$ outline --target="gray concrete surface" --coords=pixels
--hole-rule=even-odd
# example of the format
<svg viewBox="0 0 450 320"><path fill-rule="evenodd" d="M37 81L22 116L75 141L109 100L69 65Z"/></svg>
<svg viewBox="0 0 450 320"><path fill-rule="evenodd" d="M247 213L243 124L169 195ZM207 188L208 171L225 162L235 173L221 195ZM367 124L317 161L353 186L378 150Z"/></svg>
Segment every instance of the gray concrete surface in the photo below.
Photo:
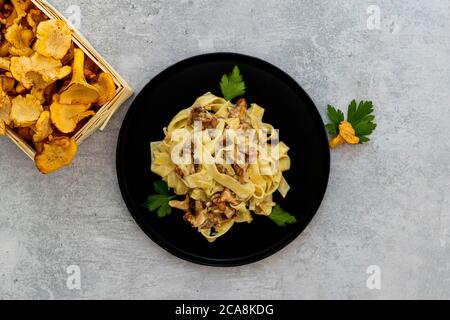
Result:
<svg viewBox="0 0 450 320"><path fill-rule="evenodd" d="M8 140L0 139L0 298L51 299L119 299L284 298L365 299L394 298L450 298L450 138L450 6L448 1L386 1L323 1L275 0L255 1L190 0L186 1L102 0L51 0L58 9L71 15L70 4L81 7L81 31L138 92L151 78L170 65L184 58L211 51L236 51L263 58L288 71L310 94L324 117L327 103L345 106L352 99L372 99L375 103L379 126L372 142L364 146L341 148L332 152L332 173L328 193L318 214L306 231L286 249L260 263L232 269L216 269L194 265L171 256L148 239L131 218L120 196L115 173L115 149L118 132L129 103L121 109L104 132L95 134L81 147L74 167L47 177L38 174L30 161ZM81 290L68 290L66 268L75 264L81 269ZM366 269L372 265L380 266L381 274L381 290L368 290ZM367 9L373 3L380 8L381 20L380 29L371 30L371 21Z"/></svg>

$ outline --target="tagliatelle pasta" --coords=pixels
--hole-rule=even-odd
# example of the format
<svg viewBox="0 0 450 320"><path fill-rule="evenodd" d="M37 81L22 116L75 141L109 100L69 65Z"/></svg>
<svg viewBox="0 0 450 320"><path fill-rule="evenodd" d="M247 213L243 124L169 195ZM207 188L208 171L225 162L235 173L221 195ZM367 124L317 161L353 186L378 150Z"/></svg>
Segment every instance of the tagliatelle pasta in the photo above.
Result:
<svg viewBox="0 0 450 320"><path fill-rule="evenodd" d="M164 130L165 136L164 140L151 143L152 172L160 176L177 195L186 195L185 201L171 201L170 205L185 212L184 219L189 222L211 242L229 231L235 223L252 222L252 213L269 216L275 206L272 195L277 191L285 198L290 188L282 173L290 169L291 163L288 153L289 147L279 140L279 133L269 124L263 122L264 109L256 104L249 106L243 98L236 105L209 92L197 99L192 106L179 112Z"/></svg>

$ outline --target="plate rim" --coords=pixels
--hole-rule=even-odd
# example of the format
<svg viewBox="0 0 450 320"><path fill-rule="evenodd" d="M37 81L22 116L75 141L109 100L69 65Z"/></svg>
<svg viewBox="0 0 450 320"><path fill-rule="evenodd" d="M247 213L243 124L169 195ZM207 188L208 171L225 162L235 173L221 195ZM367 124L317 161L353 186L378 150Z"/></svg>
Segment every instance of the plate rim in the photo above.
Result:
<svg viewBox="0 0 450 320"><path fill-rule="evenodd" d="M116 172L120 191L123 199L129 212L142 231L154 242L163 249L180 259L196 264L213 267L236 267L254 263L265 259L283 250L302 234L309 225L319 210L322 204L327 192L330 177L331 165L331 156L329 148L325 148L326 152L324 161L325 177L320 193L316 200L312 206L312 213L305 221L304 226L299 228L281 241L276 243L260 252L243 257L231 259L218 259L203 257L189 253L172 245L167 241L165 241L146 227L141 216L135 210L135 206L130 199L130 194L124 181L123 165L121 165L124 154L122 150L123 141L130 126L126 124L133 118L133 114L138 110L137 102L143 96L146 89L156 83L176 69L188 65L193 65L197 62L201 62L209 58L217 60L222 57L226 59L234 58L246 60L258 65L262 65L282 81L287 83L291 87L300 92L307 98L306 102L314 107L311 111L315 119L323 125L323 133L328 145L327 135L324 122L316 105L309 95L294 78L280 68L271 63L259 58L245 54L233 52L213 52L192 56L181 60L164 69L157 74L142 88L129 107L120 128L116 149Z"/></svg>

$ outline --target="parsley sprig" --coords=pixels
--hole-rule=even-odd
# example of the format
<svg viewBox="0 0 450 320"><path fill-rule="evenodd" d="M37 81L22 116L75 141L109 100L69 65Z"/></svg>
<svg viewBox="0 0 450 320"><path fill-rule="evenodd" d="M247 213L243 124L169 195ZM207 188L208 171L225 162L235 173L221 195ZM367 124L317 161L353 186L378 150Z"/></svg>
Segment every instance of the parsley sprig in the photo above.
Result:
<svg viewBox="0 0 450 320"><path fill-rule="evenodd" d="M226 75L223 75L220 85L223 96L226 100L230 101L235 98L244 95L246 91L246 86L242 76L238 67L239 66L235 66L230 74Z"/></svg>
<svg viewBox="0 0 450 320"><path fill-rule="evenodd" d="M158 194L153 194L148 197L145 206L149 211L153 212L157 211L158 218L162 218L172 213L172 209L168 202L176 197L169 193L169 189L167 185L164 181L160 180L153 184L154 190Z"/></svg>
<svg viewBox="0 0 450 320"><path fill-rule="evenodd" d="M377 124L373 121L375 120L373 103L370 101L360 101L358 105L354 99L348 107L347 117L347 121L351 124L355 131L355 134L359 139L360 144L370 141L369 137L377 127ZM327 132L331 135L335 135L339 134L339 126L342 121L344 121L344 112L330 105L328 107L328 117L331 123L326 125Z"/></svg>
<svg viewBox="0 0 450 320"><path fill-rule="evenodd" d="M270 219L280 227L284 227L288 225L296 223L297 221L296 217L292 215L284 210L278 205L273 208L272 212L269 216Z"/></svg>

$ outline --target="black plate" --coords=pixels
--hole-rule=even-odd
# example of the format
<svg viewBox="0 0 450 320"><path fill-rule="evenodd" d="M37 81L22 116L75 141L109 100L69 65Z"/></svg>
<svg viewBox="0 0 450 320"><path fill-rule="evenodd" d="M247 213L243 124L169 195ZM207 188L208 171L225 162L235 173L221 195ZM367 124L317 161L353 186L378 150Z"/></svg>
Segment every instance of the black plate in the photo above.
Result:
<svg viewBox="0 0 450 320"><path fill-rule="evenodd" d="M255 58L238 54L224 53L218 53L198 56L182 61L167 69L152 80L142 91L135 100L127 114L120 132L117 153L117 171L120 188L124 199L133 217L148 236L159 245L176 256L195 263L214 266L236 266L254 262L273 254L297 238L314 216L320 205L325 193L329 177L330 159L327 137L322 119L313 102L301 87L288 75L273 65ZM272 124L280 130L280 137L291 149L292 169L285 175L292 188L286 199L276 198L283 208L296 216L299 223L286 227L279 227L266 217L258 217L250 224L237 224L225 235L212 244L182 219L182 212L175 212L165 218L157 218L156 214L148 212L143 206L147 196L153 193L152 183L160 178L150 172L150 141L159 141L164 138L163 129L180 110L191 106L197 97L209 91L220 95L219 83L222 75L230 72L235 65L239 66L248 88L245 97L248 101L257 103L266 109L264 121Z"/></svg>

